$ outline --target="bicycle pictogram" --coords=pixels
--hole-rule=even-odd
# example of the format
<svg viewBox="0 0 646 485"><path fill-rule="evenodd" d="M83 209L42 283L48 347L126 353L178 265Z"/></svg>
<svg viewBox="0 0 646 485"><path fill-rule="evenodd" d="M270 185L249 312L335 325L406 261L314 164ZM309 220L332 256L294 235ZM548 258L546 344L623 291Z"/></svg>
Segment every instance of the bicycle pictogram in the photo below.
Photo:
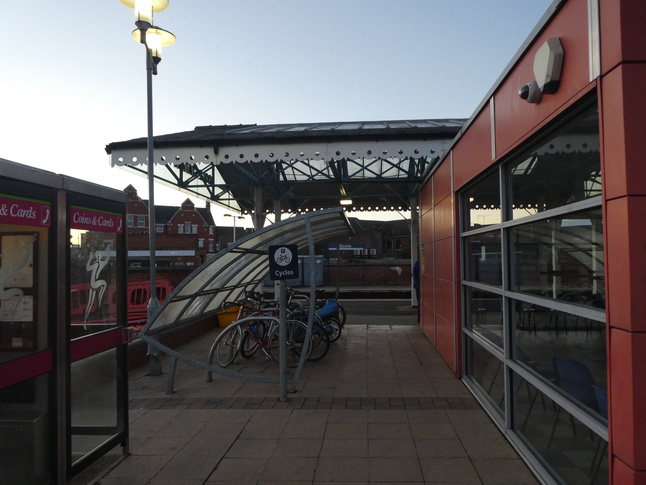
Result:
<svg viewBox="0 0 646 485"><path fill-rule="evenodd" d="M274 258L277 263L282 266L288 265L292 260L292 255L291 251L287 248L281 248L275 253Z"/></svg>

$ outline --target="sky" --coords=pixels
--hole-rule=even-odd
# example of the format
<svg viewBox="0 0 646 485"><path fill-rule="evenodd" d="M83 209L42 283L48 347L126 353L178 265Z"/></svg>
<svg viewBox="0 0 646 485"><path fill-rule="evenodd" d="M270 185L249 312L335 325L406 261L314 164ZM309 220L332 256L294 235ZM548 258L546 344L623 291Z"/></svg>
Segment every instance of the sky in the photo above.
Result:
<svg viewBox="0 0 646 485"><path fill-rule="evenodd" d="M553 1L549 0L170 0L168 9L155 14L154 23L176 35L177 43L164 49L158 75L153 78L153 131L157 135L193 130L196 126L417 119L469 118ZM0 158L122 190L131 183L143 199L148 198L147 179L110 165L105 148L109 143L147 136L145 49L131 38L135 14L117 0L66 0L61 2L0 0L0 135ZM189 195L156 184L155 202L162 205L180 205ZM191 197L199 208L204 202ZM238 222L248 228L249 220Z"/></svg>

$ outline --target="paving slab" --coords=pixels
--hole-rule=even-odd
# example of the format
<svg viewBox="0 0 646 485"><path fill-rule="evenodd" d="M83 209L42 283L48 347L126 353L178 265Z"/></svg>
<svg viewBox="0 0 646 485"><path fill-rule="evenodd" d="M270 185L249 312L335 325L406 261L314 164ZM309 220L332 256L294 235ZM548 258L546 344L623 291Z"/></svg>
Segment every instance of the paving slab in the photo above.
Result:
<svg viewBox="0 0 646 485"><path fill-rule="evenodd" d="M151 378L144 369L135 369L130 375L130 455L119 460L83 484L132 485L252 484L256 485L303 484L438 484L442 483L535 485L539 483L462 383L452 373L416 325L416 312L401 317L400 325L348 323L326 357L318 363L306 363L297 386L283 402L277 384L240 381L215 374L209 383L205 372L184 364L177 366L174 394L167 394L167 374ZM256 373L277 373L273 363L262 360L237 364ZM202 337L209 342L192 343L180 351L204 353L219 330Z"/></svg>

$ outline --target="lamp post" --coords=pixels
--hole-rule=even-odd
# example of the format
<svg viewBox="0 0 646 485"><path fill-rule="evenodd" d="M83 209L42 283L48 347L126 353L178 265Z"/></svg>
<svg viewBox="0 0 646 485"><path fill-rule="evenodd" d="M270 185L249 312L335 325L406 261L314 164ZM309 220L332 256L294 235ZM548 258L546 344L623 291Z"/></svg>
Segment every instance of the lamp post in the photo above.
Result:
<svg viewBox="0 0 646 485"><path fill-rule="evenodd" d="M173 34L153 25L153 13L163 10L168 6L169 0L119 0L122 4L135 11L135 24L137 28L132 33L132 38L145 46L147 81L147 157L149 200L148 206L149 218L149 231L150 297L147 309L148 321L159 306L156 288L156 244L155 235L156 231L154 189L154 164L152 76L157 74L157 66L161 60L161 47L172 45L176 39ZM151 375L161 375L161 366L159 351L153 351L149 345L149 369Z"/></svg>
<svg viewBox="0 0 646 485"><path fill-rule="evenodd" d="M224 214L224 217L229 217L233 218L233 242L237 241L236 240L236 219L243 219L246 217L242 216L237 216L230 214Z"/></svg>

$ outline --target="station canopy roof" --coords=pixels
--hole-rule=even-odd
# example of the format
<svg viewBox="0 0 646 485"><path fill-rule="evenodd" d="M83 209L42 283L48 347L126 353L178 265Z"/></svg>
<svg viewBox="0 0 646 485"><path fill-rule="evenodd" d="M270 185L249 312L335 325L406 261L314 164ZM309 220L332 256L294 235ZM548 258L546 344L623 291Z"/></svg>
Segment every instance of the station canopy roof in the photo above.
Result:
<svg viewBox="0 0 646 485"><path fill-rule="evenodd" d="M280 124L268 125L198 126L194 130L154 137L155 179L197 197L242 213L266 215L278 211L292 214L339 206L341 199L351 200L348 210L358 211L391 210L408 210L425 177L446 152L466 121L462 119L421 120ZM147 176L147 138L109 143L106 148L111 164Z"/></svg>

